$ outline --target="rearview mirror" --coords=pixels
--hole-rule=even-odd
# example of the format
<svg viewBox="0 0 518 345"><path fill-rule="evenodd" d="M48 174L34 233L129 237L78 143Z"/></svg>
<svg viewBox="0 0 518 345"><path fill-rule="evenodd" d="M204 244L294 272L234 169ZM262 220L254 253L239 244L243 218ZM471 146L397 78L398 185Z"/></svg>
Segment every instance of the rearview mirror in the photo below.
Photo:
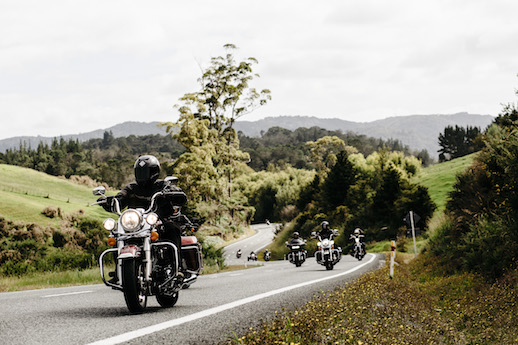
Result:
<svg viewBox="0 0 518 345"><path fill-rule="evenodd" d="M101 186L94 188L93 191L93 195L104 195L106 191L105 187Z"/></svg>

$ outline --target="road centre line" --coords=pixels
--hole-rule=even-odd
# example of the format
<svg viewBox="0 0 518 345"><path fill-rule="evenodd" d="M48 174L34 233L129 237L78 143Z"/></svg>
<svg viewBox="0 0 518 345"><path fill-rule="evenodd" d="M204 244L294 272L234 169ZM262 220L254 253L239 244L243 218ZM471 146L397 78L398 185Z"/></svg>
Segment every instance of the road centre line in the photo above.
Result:
<svg viewBox="0 0 518 345"><path fill-rule="evenodd" d="M94 342L86 345L107 345L118 344L125 342L147 335L154 333L192 321L212 315L253 302L298 288L314 284L349 274L373 262L376 256L370 253L371 259L368 261L347 271L334 275L286 287L249 297L208 309L203 311L143 328Z"/></svg>
<svg viewBox="0 0 518 345"><path fill-rule="evenodd" d="M61 294L48 295L42 296L42 298L57 297L65 296L69 295L73 295L89 293L94 292L92 291L80 291L78 292L63 293Z"/></svg>

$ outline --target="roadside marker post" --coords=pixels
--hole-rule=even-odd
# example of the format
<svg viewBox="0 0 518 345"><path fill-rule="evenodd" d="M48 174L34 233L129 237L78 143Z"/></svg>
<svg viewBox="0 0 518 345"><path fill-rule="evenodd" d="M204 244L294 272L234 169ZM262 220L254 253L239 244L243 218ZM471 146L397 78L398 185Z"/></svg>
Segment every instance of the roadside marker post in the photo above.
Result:
<svg viewBox="0 0 518 345"><path fill-rule="evenodd" d="M420 216L412 211L409 211L409 212L405 218L403 220L408 223L407 224L411 226L411 230L413 239L414 251L415 257L417 257L416 237L415 230L415 223L419 222L420 218Z"/></svg>
<svg viewBox="0 0 518 345"><path fill-rule="evenodd" d="M391 242L391 246L390 263L390 277L393 278L394 274L394 267L396 252L396 243L393 239Z"/></svg>

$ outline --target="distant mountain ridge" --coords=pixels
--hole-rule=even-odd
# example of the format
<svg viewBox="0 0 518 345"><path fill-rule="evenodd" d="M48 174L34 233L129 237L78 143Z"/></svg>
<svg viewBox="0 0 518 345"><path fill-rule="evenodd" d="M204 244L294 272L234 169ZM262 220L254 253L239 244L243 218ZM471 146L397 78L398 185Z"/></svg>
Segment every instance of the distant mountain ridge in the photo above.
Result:
<svg viewBox="0 0 518 345"><path fill-rule="evenodd" d="M469 114L464 112L450 115L417 115L390 117L385 119L364 123L348 121L335 118L319 118L312 116L285 116L269 117L255 121L236 121L235 126L236 130L241 131L248 136L259 136L270 128L275 126L293 130L303 126L309 128L315 126L330 130L340 130L344 132L353 132L371 137L386 139L396 139L407 145L413 150L421 150L426 149L432 157L436 157L439 148L438 141L439 134L443 132L445 127L458 125L465 127L469 125L484 129L493 121L494 117L490 115L483 115ZM147 135L167 135L164 127L158 126L159 122L133 122L129 121L107 128L85 133L60 136L66 140L77 140L81 142L96 138L102 138L105 131L111 131L115 137L124 137L132 135L140 136ZM28 136L22 136L0 140L0 152L4 152L8 149L17 148L24 143L34 149L42 142L50 145L54 137Z"/></svg>
<svg viewBox="0 0 518 345"><path fill-rule="evenodd" d="M414 150L421 150L426 149L432 157L436 157L439 149L438 138L440 133L444 132L444 127L457 125L463 127L470 126L479 127L483 130L494 120L494 116L471 114L463 112L450 115L415 115L391 117L385 119L362 123L342 120L334 118L328 119L304 116L289 116L269 117L256 121L238 121L235 125L236 130L240 131L249 136L260 136L261 131L265 131L269 128L275 126L293 130L300 127L309 127L316 126L330 130L340 130L344 132L352 132L376 138L389 139L397 139Z"/></svg>

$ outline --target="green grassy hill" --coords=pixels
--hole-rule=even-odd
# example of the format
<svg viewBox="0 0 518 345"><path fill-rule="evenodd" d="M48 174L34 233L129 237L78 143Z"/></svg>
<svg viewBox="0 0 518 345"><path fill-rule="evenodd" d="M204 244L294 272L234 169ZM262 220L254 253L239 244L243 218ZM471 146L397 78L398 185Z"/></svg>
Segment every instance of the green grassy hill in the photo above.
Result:
<svg viewBox="0 0 518 345"><path fill-rule="evenodd" d="M52 206L60 209L67 214L77 212L81 210L88 216L97 219L104 219L110 215L98 206L88 206L97 199L92 193L92 188L73 183L65 179L52 176L30 169L10 165L0 164L0 204L0 216L11 221L18 221L26 223L35 223L41 225L55 225L56 220L44 216L41 212L47 207Z"/></svg>
<svg viewBox="0 0 518 345"><path fill-rule="evenodd" d="M414 177L412 181L428 188L431 197L438 207L437 211L442 212L445 207L449 192L451 191L456 180L456 176L471 165L477 153L475 153L446 162L433 165L425 168Z"/></svg>

